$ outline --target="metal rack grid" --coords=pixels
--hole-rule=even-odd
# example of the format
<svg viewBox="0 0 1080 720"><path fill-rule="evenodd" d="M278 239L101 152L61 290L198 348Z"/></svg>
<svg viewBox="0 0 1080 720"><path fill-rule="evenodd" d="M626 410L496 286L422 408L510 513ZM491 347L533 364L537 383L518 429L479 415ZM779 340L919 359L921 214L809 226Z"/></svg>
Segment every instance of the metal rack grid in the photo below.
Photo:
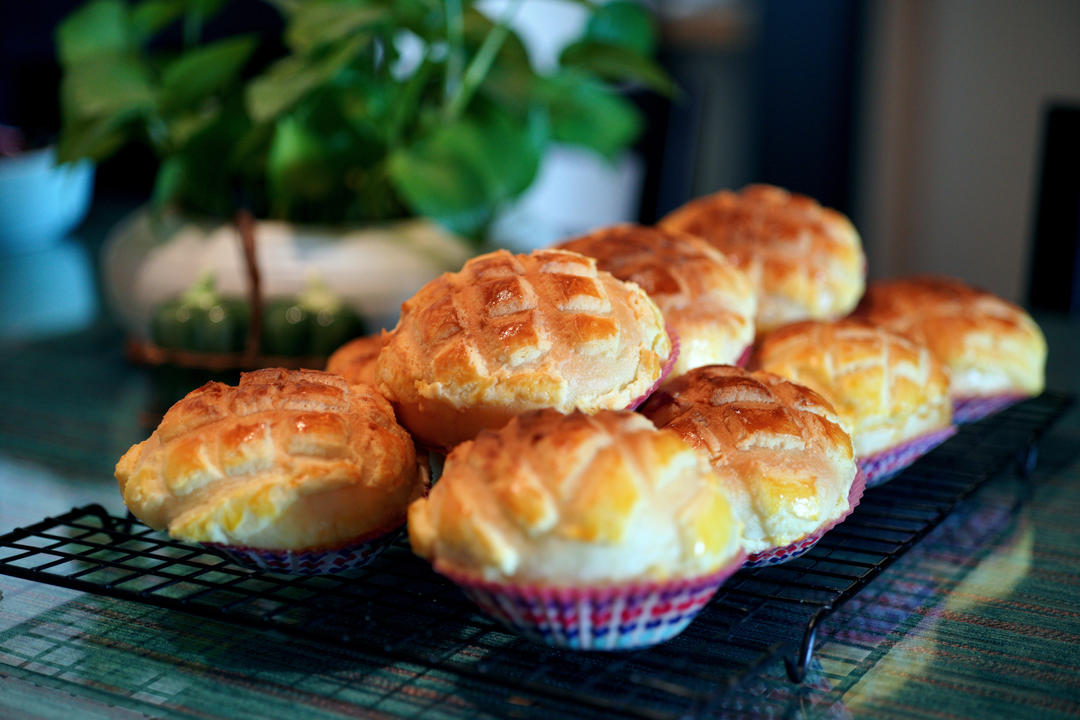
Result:
<svg viewBox="0 0 1080 720"><path fill-rule="evenodd" d="M775 658L783 657L792 680L802 679L821 621L857 593L941 521L957 503L1016 460L1023 471L1035 463L1038 438L1072 401L1068 396L1049 393L968 427L885 486L868 491L858 509L809 553L787 564L738 572L682 635L652 649L612 654L566 652L538 645L513 635L474 608L459 591L412 555L403 539L362 572L347 576L292 576L263 573L235 566L208 550L173 541L131 519L109 516L100 506L85 506L0 537L0 573L346 646L383 663L409 664L449 681L468 707L497 708L519 717L560 716L593 717L616 713L623 717L668 718L708 713L727 692Z"/></svg>

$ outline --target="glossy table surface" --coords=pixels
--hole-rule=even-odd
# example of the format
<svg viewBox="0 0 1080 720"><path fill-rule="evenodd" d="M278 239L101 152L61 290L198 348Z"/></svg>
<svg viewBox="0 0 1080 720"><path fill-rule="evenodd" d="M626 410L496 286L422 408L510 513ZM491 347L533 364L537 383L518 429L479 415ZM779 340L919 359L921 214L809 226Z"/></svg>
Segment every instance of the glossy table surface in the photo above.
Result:
<svg viewBox="0 0 1080 720"><path fill-rule="evenodd" d="M1071 717L1080 714L1080 525L1080 412L1074 408L1041 443L1041 464L1029 480L1018 479L1009 469L965 502L938 528L829 619L820 633L809 675L801 686L788 682L779 659L727 697L719 714L754 717ZM414 667L381 663L349 650L135 604L0 576L0 718L255 717L464 717L513 715L513 709L470 706L446 680ZM0 533L91 501L122 514L123 510L112 476L114 462L130 444L146 437L170 402L207 379L198 372L133 367L124 359L120 332L103 321L87 330L0 346ZM1050 387L1075 393L1080 390L1078 326L1060 318L1040 318L1051 341Z"/></svg>

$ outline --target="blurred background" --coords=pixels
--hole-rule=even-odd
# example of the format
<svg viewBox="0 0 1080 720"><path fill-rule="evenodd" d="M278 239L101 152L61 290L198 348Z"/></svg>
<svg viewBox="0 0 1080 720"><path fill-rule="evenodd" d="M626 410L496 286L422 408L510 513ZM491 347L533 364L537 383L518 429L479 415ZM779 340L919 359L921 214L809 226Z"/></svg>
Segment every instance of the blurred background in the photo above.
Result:
<svg viewBox="0 0 1080 720"><path fill-rule="evenodd" d="M1072 0L819 0L809 3L792 0L676 0L649 5L656 19L655 57L679 89L672 97L631 85L620 91L645 119L629 150L607 159L558 147L542 162L533 187L493 222L493 242L511 247L549 242L596 225L625 219L649 223L695 196L752 182L772 183L808 195L849 215L863 236L873 278L928 271L955 275L1013 300L1060 312L1080 312L1080 4ZM58 217L66 213L80 222L64 240L30 247L15 240L0 247L0 338L28 338L94 323L106 309L100 257L110 227L151 196L158 162L148 147L126 146L96 166L87 209L34 206L15 191L26 181L5 182L3 162L54 141L60 126L60 69L54 44L56 25L82 3L66 0L32 3L4 0L0 32L0 124L20 129L20 148L0 161L0 231L11 230L25 212ZM576 4L555 0L524 0L513 23L536 67L543 67L559 44L578 35L586 19ZM209 36L255 31L260 39L252 62L266 62L283 54L281 14L257 0L235 0L206 26ZM178 30L155 41L166 48L181 41Z"/></svg>

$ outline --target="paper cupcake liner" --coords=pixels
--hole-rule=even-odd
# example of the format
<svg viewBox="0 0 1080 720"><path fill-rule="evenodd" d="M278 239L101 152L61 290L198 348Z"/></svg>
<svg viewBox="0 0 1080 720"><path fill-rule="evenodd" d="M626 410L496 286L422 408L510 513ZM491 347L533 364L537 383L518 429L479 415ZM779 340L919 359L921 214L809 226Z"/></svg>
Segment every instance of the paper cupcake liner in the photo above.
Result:
<svg viewBox="0 0 1080 720"><path fill-rule="evenodd" d="M670 340L671 346L671 353L662 368L660 376L643 394L632 400L626 409L631 410L635 410L649 398L660 386L665 381L672 371L680 353L680 343L678 335L668 327L666 330Z"/></svg>
<svg viewBox="0 0 1080 720"><path fill-rule="evenodd" d="M830 530L842 522L850 515L860 502L866 487L866 476L860 468L854 479L848 495L848 509L840 516L808 535L786 546L769 549L748 555L745 564L748 568L774 565L789 561L806 553Z"/></svg>
<svg viewBox="0 0 1080 720"><path fill-rule="evenodd" d="M483 581L439 569L442 573L458 584L473 601L487 613L509 628L534 641L554 646L579 650L609 651L642 648L669 640L684 630L720 587L742 564L744 556L741 552L720 570L705 576L665 582L642 582L598 588L554 588L549 586L505 584Z"/></svg>
<svg viewBox="0 0 1080 720"><path fill-rule="evenodd" d="M858 465L866 477L866 488L872 488L885 483L920 457L936 447L955 434L957 430L955 426L950 426L920 436L871 456L858 460Z"/></svg>
<svg viewBox="0 0 1080 720"><path fill-rule="evenodd" d="M227 545L215 543L202 543L237 564L262 571L301 575L314 575L335 574L363 567L380 555L401 534L401 527L386 534L360 542L336 548L304 551L272 550Z"/></svg>
<svg viewBox="0 0 1080 720"><path fill-rule="evenodd" d="M749 363L753 353L753 344L749 344L743 351L735 363L736 366L745 369Z"/></svg>
<svg viewBox="0 0 1080 720"><path fill-rule="evenodd" d="M1010 393L990 396L979 396L954 398L953 407L953 421L959 424L974 422L994 414L1018 402L1027 399L1028 395Z"/></svg>

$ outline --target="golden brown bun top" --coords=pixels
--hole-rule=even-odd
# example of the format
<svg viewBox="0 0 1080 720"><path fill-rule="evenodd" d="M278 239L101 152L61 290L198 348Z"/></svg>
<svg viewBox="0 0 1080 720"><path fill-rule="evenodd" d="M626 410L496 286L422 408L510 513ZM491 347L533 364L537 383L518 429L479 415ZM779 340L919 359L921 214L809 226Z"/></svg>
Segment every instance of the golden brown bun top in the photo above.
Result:
<svg viewBox="0 0 1080 720"><path fill-rule="evenodd" d="M591 415L543 410L522 414L497 431L487 431L454 449L447 459L442 477L428 498L415 501L409 510L409 534L414 550L441 569L494 580L511 578L564 586L709 574L734 558L739 551L739 527L711 469L673 433L658 431L643 417L627 411L601 411Z"/></svg>
<svg viewBox="0 0 1080 720"><path fill-rule="evenodd" d="M1008 392L1037 395L1043 389L1047 346L1041 330L1023 309L988 292L973 287L958 279L938 276L915 276L872 283L854 315L926 344L950 371L953 397L989 395Z"/></svg>
<svg viewBox="0 0 1080 720"><path fill-rule="evenodd" d="M243 374L237 387L213 381L188 394L170 409L149 439L132 447L120 460L115 470L126 505L140 519L181 539L276 549L300 549L331 546L389 530L402 522L409 502L423 493L426 478L418 469L412 439L395 421L390 404L369 386L347 384L340 376L309 370L294 371L272 368Z"/></svg>
<svg viewBox="0 0 1080 720"><path fill-rule="evenodd" d="M501 427L513 414L549 406L567 412L577 408L590 412L606 408L624 408L656 382L672 349L660 311L642 289L597 270L595 260L569 251L548 249L521 256L499 251L473 258L458 272L445 274L426 285L403 305L401 319L378 358L379 386L395 404L403 423L424 442L446 448L473 436L483 428Z"/></svg>
<svg viewBox="0 0 1080 720"><path fill-rule="evenodd" d="M848 510L847 496L856 474L851 440L829 403L812 390L767 372L752 372L729 366L700 367L668 383L648 400L641 410L658 427L672 430L710 462L724 483L738 516L746 526L744 540L751 554L795 542Z"/></svg>
<svg viewBox="0 0 1080 720"><path fill-rule="evenodd" d="M858 233L847 218L839 212L823 207L811 198L766 185L751 185L738 192L722 191L692 201L672 212L661 221L659 226L700 236L731 257L759 288L757 328L760 334L784 324L804 319L831 319L848 313L857 303L865 287L865 258Z"/></svg>
<svg viewBox="0 0 1080 720"><path fill-rule="evenodd" d="M349 384L362 384L375 386L377 382L375 369L377 358L386 341L385 334L378 334L357 338L346 343L332 353L327 362L326 372L341 375Z"/></svg>
<svg viewBox="0 0 1080 720"><path fill-rule="evenodd" d="M864 457L925 433L948 426L951 422L951 402L948 376L941 363L927 348L903 336L865 322L848 319L834 322L805 321L780 328L768 334L756 349L753 366L810 387L828 400L852 434L857 456Z"/></svg>
<svg viewBox="0 0 1080 720"><path fill-rule="evenodd" d="M668 325L680 339L682 351L674 371L677 375L701 364L734 363L754 338L754 318L757 303L755 291L748 278L721 253L699 238L687 234L630 224L624 224L599 230L563 243L558 247L596 258L598 267L622 280L640 285L658 305Z"/></svg>

